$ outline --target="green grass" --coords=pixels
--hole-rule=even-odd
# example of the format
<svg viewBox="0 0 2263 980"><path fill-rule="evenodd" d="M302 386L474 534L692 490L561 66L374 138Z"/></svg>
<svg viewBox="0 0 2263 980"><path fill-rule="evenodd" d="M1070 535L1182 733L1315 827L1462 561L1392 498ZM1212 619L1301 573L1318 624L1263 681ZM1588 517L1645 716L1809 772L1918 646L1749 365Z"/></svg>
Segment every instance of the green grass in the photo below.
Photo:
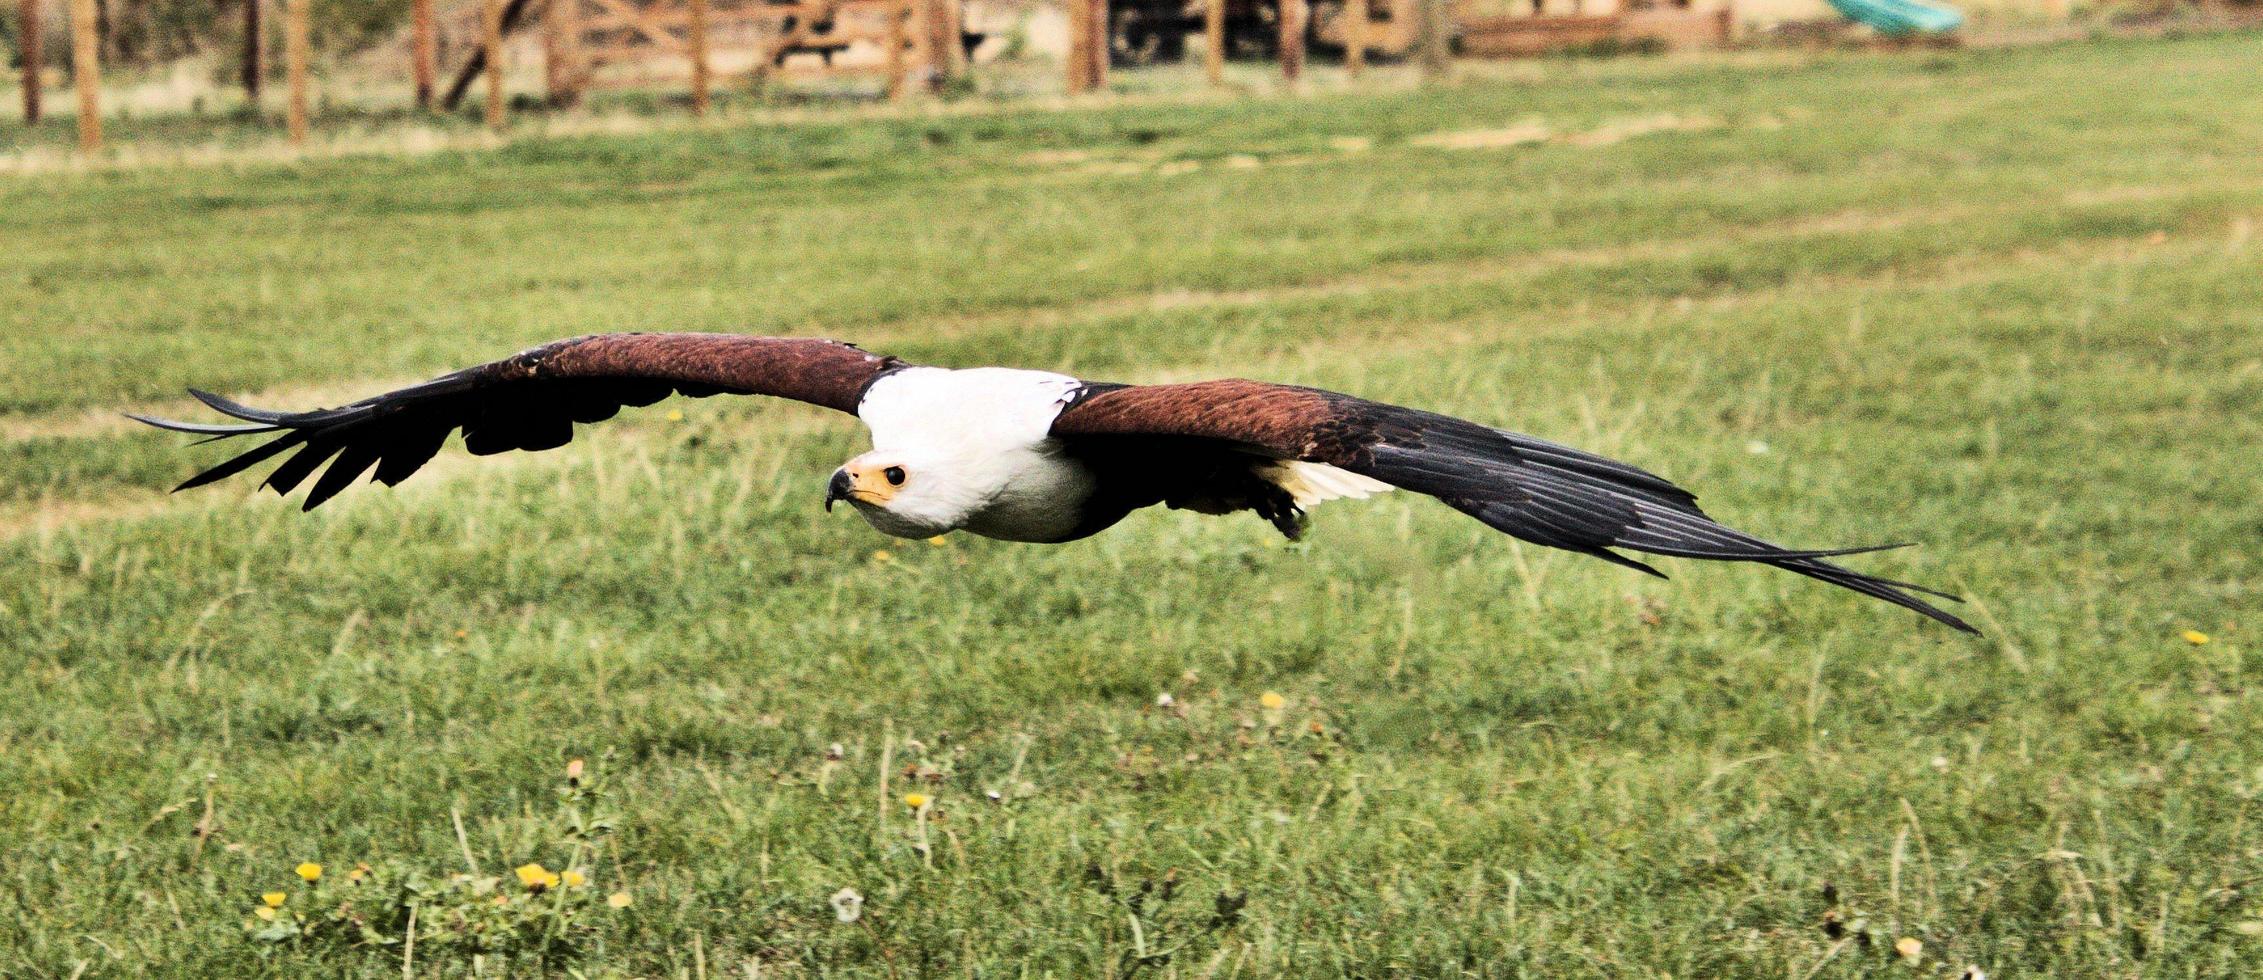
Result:
<svg viewBox="0 0 2263 980"><path fill-rule="evenodd" d="M446 873L576 860L547 821L566 760L584 756L607 783L619 830L578 864L633 907L587 910L559 939L484 956L420 939L418 971L726 976L798 967L820 975L1751 975L2230 976L2263 969L2263 711L2254 700L2263 387L2261 38L2251 35L1900 57L1830 57L1792 68L1571 64L1542 84L582 138L418 158L47 175L0 182L0 673L0 975L399 975L401 948L253 940L243 924L302 860ZM1281 546L1262 522L1153 511L1071 546L894 542L817 505L824 473L862 445L854 422L801 406L715 399L632 413L549 455L448 463L398 490L357 489L312 517L238 484L168 499L161 490L220 454L89 414L180 404L186 383L300 403L448 370L558 335L655 328L830 334L936 364L1010 363L1134 381L1230 373L1327 386L1486 420L1609 453L1684 480L1728 521L1797 545L1922 540L1861 567L1968 592L1983 640L1772 570L1670 562L1671 583L1512 542L1410 494L1321 507L1307 545ZM1492 150L1436 149L1422 135L1539 121L1574 136L1668 115L1683 128ZM923 825L897 803L911 766L935 803ZM845 886L868 898L860 924L837 923L826 899ZM1219 894L1247 896L1239 915L1212 922Z"/></svg>

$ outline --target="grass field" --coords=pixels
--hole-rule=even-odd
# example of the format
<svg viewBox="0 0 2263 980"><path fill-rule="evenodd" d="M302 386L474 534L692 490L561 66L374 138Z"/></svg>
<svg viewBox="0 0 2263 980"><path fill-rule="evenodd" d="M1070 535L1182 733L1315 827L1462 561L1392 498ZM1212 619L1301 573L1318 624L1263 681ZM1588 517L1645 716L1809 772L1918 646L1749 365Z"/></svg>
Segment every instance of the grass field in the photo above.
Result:
<svg viewBox="0 0 2263 980"><path fill-rule="evenodd" d="M2262 36L1732 66L1568 64L1549 82L1259 101L739 128L521 143L490 153L22 177L0 189L0 976L584 974L664 976L1442 976L2235 976L2263 969L2263 657L2256 643L2263 476ZM1631 460L1697 488L1717 516L1791 544L1924 543L1859 565L1966 593L1984 640L1773 570L1669 562L1670 583L1511 541L1410 494L1321 507L1306 544L1283 546L1262 522L1155 511L1071 546L896 542L818 504L829 469L863 447L854 422L801 406L714 398L635 411L548 455L447 462L397 490L356 489L314 516L240 485L162 495L219 450L120 423L122 408L190 415L188 383L293 407L333 402L566 334L660 328L832 335L935 364L1010 363L1135 382L1230 374L1321 385L1494 422ZM510 870L532 862L588 880L532 894ZM846 887L865 898L854 924L828 902Z"/></svg>

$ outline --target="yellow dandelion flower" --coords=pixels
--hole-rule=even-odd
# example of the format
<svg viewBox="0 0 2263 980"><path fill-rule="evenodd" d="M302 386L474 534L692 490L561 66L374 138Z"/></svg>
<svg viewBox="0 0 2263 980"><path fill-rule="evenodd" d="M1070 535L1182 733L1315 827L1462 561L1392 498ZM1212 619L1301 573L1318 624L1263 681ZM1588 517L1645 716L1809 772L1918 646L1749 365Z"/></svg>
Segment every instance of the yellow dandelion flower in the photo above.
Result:
<svg viewBox="0 0 2263 980"><path fill-rule="evenodd" d="M1269 711L1277 711L1283 709L1286 705L1286 699L1281 695L1272 691L1267 691L1260 696L1259 701L1262 707Z"/></svg>
<svg viewBox="0 0 2263 980"><path fill-rule="evenodd" d="M873 552L871 556L871 560L877 563L884 563L893 560L893 553L885 549L880 549Z"/></svg>
<svg viewBox="0 0 2263 980"><path fill-rule="evenodd" d="M937 547L944 547L950 544L949 540L943 535L937 535L925 540L929 545Z"/></svg>
<svg viewBox="0 0 2263 980"><path fill-rule="evenodd" d="M904 794L903 801L906 806L913 809L919 809L924 807L931 801L927 795L917 792Z"/></svg>
<svg viewBox="0 0 2263 980"><path fill-rule="evenodd" d="M630 907L634 900L630 893L622 890L609 895L606 900L607 905L616 909L622 909Z"/></svg>
<svg viewBox="0 0 2263 980"><path fill-rule="evenodd" d="M283 892L278 891L262 893L261 899L267 908L278 908L284 904L288 896Z"/></svg>
<svg viewBox="0 0 2263 980"><path fill-rule="evenodd" d="M666 417L667 421L674 422L684 421L685 415L680 409L672 409L667 412Z"/></svg>
<svg viewBox="0 0 2263 980"><path fill-rule="evenodd" d="M1895 945L1895 952L1908 962L1915 963L1921 960L1924 952L1924 943L1915 937L1902 937Z"/></svg>
<svg viewBox="0 0 2263 980"><path fill-rule="evenodd" d="M273 921L278 914L274 908L266 906L255 907L252 913L254 916L263 921Z"/></svg>
<svg viewBox="0 0 2263 980"><path fill-rule="evenodd" d="M585 875L577 870L568 870L561 873L560 878L565 886L575 888L583 886L587 880Z"/></svg>
<svg viewBox="0 0 2263 980"><path fill-rule="evenodd" d="M2208 634L2197 630L2188 629L2181 632L2181 637L2191 645L2202 645L2210 642L2211 638Z"/></svg>
<svg viewBox="0 0 2263 980"><path fill-rule="evenodd" d="M529 863L515 868L514 873L524 886L530 889L543 887L553 875L539 863Z"/></svg>
<svg viewBox="0 0 2263 980"><path fill-rule="evenodd" d="M318 881L323 875L323 865L313 862L302 862L296 866L295 871L298 876L310 883Z"/></svg>

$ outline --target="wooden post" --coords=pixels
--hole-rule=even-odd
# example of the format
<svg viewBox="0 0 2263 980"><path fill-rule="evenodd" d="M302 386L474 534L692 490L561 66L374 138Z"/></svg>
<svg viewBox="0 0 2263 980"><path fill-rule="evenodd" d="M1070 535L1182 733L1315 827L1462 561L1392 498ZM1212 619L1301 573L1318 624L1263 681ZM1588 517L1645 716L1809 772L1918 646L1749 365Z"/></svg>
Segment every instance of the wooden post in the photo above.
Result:
<svg viewBox="0 0 2263 980"><path fill-rule="evenodd" d="M1088 68L1089 74L1088 87L1093 90L1103 90L1107 87L1112 49L1112 26L1109 14L1109 0L1090 0L1090 11L1087 23L1089 33L1087 47L1089 54Z"/></svg>
<svg viewBox="0 0 2263 980"><path fill-rule="evenodd" d="M951 18L949 0L921 0L922 17L928 57L928 85L931 91L941 92L952 74L952 53L958 42L956 30Z"/></svg>
<svg viewBox="0 0 2263 980"><path fill-rule="evenodd" d="M1069 45L1066 59L1067 91L1072 96L1086 92L1090 77L1088 64L1090 53L1090 33L1088 25L1091 9L1086 0L1066 0Z"/></svg>
<svg viewBox="0 0 2263 980"><path fill-rule="evenodd" d="M1418 35L1423 77L1428 81L1443 81L1448 73L1450 54L1449 50L1451 26L1447 0L1414 0L1419 14Z"/></svg>
<svg viewBox="0 0 2263 980"><path fill-rule="evenodd" d="M561 104L561 94L564 87L563 65L558 27L559 10L564 4L550 4L543 8L545 12L540 30L542 37L542 61L546 104L554 106Z"/></svg>
<svg viewBox="0 0 2263 980"><path fill-rule="evenodd" d="M1304 0L1277 0L1279 36L1278 40L1279 56L1284 84L1294 87L1300 78L1304 60Z"/></svg>
<svg viewBox="0 0 2263 980"><path fill-rule="evenodd" d="M288 101L288 125L290 140L294 146L302 146L306 140L308 123L308 78L310 51L308 12L309 0L285 0Z"/></svg>
<svg viewBox="0 0 2263 980"><path fill-rule="evenodd" d="M1345 0L1343 34L1345 46L1345 69L1348 78L1357 79L1362 75L1365 65L1370 12L1368 0Z"/></svg>
<svg viewBox="0 0 2263 980"><path fill-rule="evenodd" d="M591 70L584 51L585 38L582 23L582 0L552 0L552 12L558 17L559 43L563 90L560 105L573 105L578 103Z"/></svg>
<svg viewBox="0 0 2263 980"><path fill-rule="evenodd" d="M412 29L411 50L417 108L428 110L432 107L436 81L436 39L433 8L433 0L411 0Z"/></svg>
<svg viewBox="0 0 2263 980"><path fill-rule="evenodd" d="M969 74L972 68L972 54L965 43L965 27L966 21L964 0L943 0L947 26L947 59L953 78Z"/></svg>
<svg viewBox="0 0 2263 980"><path fill-rule="evenodd" d="M887 40L887 96L892 100L901 100L909 95L907 49L910 39L908 21L912 14L912 0L903 0L890 10Z"/></svg>
<svg viewBox="0 0 2263 980"><path fill-rule="evenodd" d="M482 34L486 58L484 64L486 84L485 123L491 130L501 131L505 123L505 112L503 82L503 0L483 0Z"/></svg>
<svg viewBox="0 0 2263 980"><path fill-rule="evenodd" d="M555 107L566 107L578 103L585 70L582 54L581 0L552 0L547 8L546 61L546 77L548 102Z"/></svg>
<svg viewBox="0 0 2263 980"><path fill-rule="evenodd" d="M41 91L43 68L43 43L40 0L19 0L18 28L22 66L22 95L24 120L27 126L35 126L40 122L42 114Z"/></svg>
<svg viewBox="0 0 2263 980"><path fill-rule="evenodd" d="M99 92L100 80L96 0L71 0L71 24L73 32L73 74L78 96L78 120L80 149L89 153L99 150L102 142Z"/></svg>
<svg viewBox="0 0 2263 980"><path fill-rule="evenodd" d="M1206 77L1211 86L1221 86L1224 81L1225 47L1226 43L1224 26L1226 10L1226 0L1208 0L1205 12L1205 36L1207 48L1205 58Z"/></svg>
<svg viewBox="0 0 2263 980"><path fill-rule="evenodd" d="M243 0L243 38L241 52L240 81L248 102L256 107L261 99L266 53L264 41L263 0Z"/></svg>
<svg viewBox="0 0 2263 980"><path fill-rule="evenodd" d="M695 116L704 116L709 108L710 96L710 72L708 38L708 0L689 0L689 43L691 63L692 109Z"/></svg>

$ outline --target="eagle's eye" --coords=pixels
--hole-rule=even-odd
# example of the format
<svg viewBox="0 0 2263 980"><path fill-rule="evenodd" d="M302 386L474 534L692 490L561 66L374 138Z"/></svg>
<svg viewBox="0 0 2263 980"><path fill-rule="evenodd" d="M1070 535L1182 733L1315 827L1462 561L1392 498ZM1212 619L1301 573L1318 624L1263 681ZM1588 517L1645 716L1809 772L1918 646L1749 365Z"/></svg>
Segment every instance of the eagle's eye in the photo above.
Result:
<svg viewBox="0 0 2263 980"><path fill-rule="evenodd" d="M900 466L891 466L883 469L883 476L891 486L901 487L906 479L906 471Z"/></svg>

